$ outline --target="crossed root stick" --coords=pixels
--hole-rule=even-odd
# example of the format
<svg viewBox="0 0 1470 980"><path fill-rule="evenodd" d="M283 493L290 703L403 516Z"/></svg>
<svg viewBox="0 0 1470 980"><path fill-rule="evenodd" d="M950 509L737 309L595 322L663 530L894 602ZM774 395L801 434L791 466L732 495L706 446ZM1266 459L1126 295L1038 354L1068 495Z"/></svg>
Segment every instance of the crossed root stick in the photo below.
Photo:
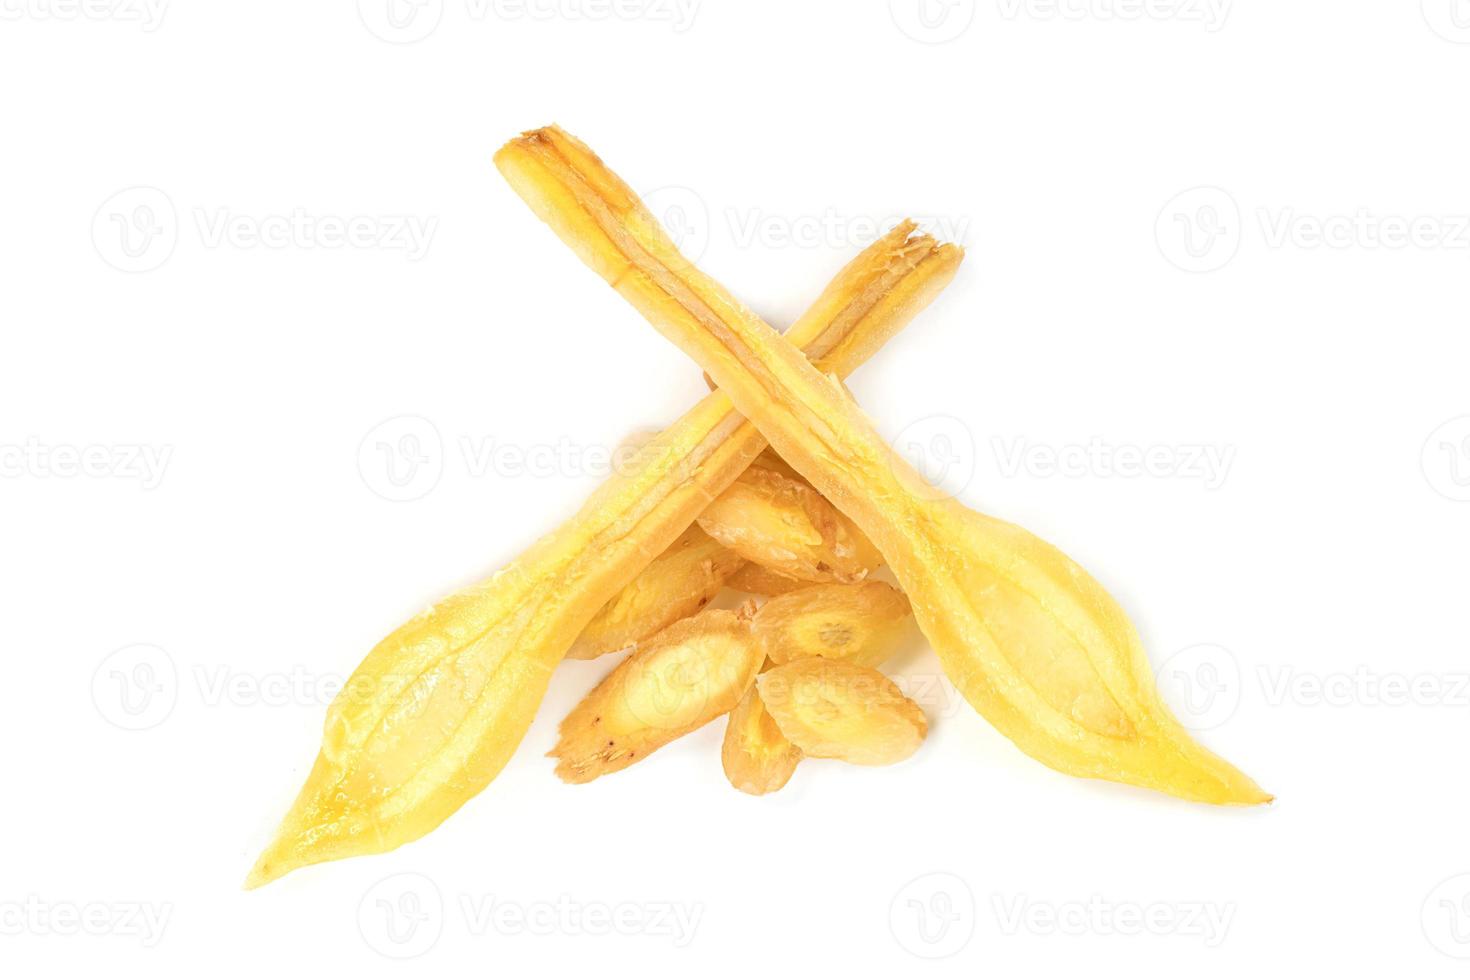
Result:
<svg viewBox="0 0 1470 980"><path fill-rule="evenodd" d="M686 260L629 187L580 141L553 126L526 133L503 146L494 161L516 192L581 258L705 371L717 389L647 443L566 522L492 577L435 605L385 638L367 656L328 711L320 753L299 797L245 883L252 888L308 864L391 850L432 830L497 776L527 731L558 661L624 649L633 651L566 719L554 754L562 778L578 783L621 768L722 714L729 714L723 762L733 784L751 793L778 789L804 754L881 765L912 754L928 728L923 712L872 667L891 651L895 625L911 613L964 699L1025 753L1062 773L1122 782L1209 804L1260 804L1271 799L1251 779L1195 742L1163 705L1136 630L1102 585L1060 551L1020 528L968 509L931 486L885 443L840 381L929 304L955 275L963 253L903 224L857 256L785 335L779 334ZM698 611L726 585L774 597L759 608ZM864 578L885 562L903 591Z"/></svg>

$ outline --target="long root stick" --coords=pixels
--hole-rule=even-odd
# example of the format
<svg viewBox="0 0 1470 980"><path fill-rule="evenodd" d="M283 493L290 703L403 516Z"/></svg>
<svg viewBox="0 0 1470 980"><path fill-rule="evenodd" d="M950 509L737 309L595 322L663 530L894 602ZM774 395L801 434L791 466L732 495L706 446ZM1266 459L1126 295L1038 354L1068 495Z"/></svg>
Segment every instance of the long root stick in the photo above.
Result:
<svg viewBox="0 0 1470 980"><path fill-rule="evenodd" d="M292 808L245 881L257 887L305 865L394 849L431 831L492 781L510 758L532 721L553 669L600 608L693 524L708 503L725 490L766 447L765 439L735 411L725 394L715 392L641 449L632 465L604 483L577 514L492 577L437 604L387 636L367 655L328 711L320 753ZM902 327L952 278L960 252L913 233L908 223L871 247L843 270L789 335L827 371L845 374Z"/></svg>
<svg viewBox="0 0 1470 980"><path fill-rule="evenodd" d="M1256 804L1270 799L1250 778L1194 741L1161 701L1142 644L1127 616L1100 584L1062 552L1018 527L967 509L930 486L886 444L844 388L712 280L691 266L623 182L585 146L554 127L524 134L496 155L502 172L538 215L671 340L692 357L788 462L863 530L885 557L912 603L919 625L940 657L947 674L973 707L1029 755L1063 772L1133 784L1194 800L1224 804Z"/></svg>

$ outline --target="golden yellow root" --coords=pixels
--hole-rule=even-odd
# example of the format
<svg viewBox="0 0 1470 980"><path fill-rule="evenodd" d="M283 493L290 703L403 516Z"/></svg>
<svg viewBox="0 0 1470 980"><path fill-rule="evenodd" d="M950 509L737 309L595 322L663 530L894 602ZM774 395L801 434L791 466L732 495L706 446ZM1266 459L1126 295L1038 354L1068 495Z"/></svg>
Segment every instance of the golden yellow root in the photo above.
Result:
<svg viewBox="0 0 1470 980"><path fill-rule="evenodd" d="M767 671L758 678L759 696L782 733L808 757L832 758L860 765L882 766L902 761L915 753L927 734L927 720L921 708L878 671L846 661L807 657Z"/></svg>
<svg viewBox="0 0 1470 980"><path fill-rule="evenodd" d="M560 739L549 755L557 759L556 774L568 783L584 783L633 764L659 748L734 709L749 688L764 658L749 629L748 614L723 610L709 610L679 622L641 645L576 706L560 725Z"/></svg>
<svg viewBox="0 0 1470 980"><path fill-rule="evenodd" d="M779 790L788 782L802 757L802 752L784 736L752 685L734 710L730 712L722 747L721 758L724 773L733 787L747 794L762 795Z"/></svg>
<svg viewBox="0 0 1470 980"><path fill-rule="evenodd" d="M791 478L754 464L700 515L699 525L708 535L739 556L785 575L809 582L849 582L862 580L881 563L881 556L862 533L804 480Z"/></svg>
<svg viewBox="0 0 1470 980"><path fill-rule="evenodd" d="M624 183L584 145L554 127L527 133L501 150L496 163L537 214L662 332L696 361L787 462L862 530L881 552L912 603L919 625L940 657L948 676L972 706L1027 753L1062 772L1135 784L1193 800L1224 804L1258 804L1271 799L1249 777L1203 747L1175 720L1158 694L1146 654L1127 615L1097 581L1063 553L1018 527L969 510L931 486L890 448L840 383L811 365L794 346L687 261Z"/></svg>
<svg viewBox="0 0 1470 980"><path fill-rule="evenodd" d="M771 599L762 606L752 622L769 660L778 665L802 658L818 656L845 660L865 666L876 666L893 654L911 613L910 605L903 593L884 582L811 585Z"/></svg>
<svg viewBox="0 0 1470 980"><path fill-rule="evenodd" d="M753 562L747 562L726 580L726 584L729 588L754 595L775 596L805 587L812 584L766 568Z"/></svg>
<svg viewBox="0 0 1470 980"><path fill-rule="evenodd" d="M247 877L246 887L256 887L309 864L391 850L433 830L496 777L523 737L546 690L551 672L599 609L693 524L696 516L766 448L765 439L716 392L639 450L634 462L605 483L577 514L495 575L439 603L386 637L370 652L329 709L320 753L291 810ZM918 234L908 222L862 253L840 273L788 335L826 370L843 376L907 323L952 279L961 254Z"/></svg>
<svg viewBox="0 0 1470 980"><path fill-rule="evenodd" d="M713 540L696 526L688 530L602 608L583 631L566 656L577 659L591 659L633 647L674 623L698 612L716 596L732 574L744 564L744 560Z"/></svg>

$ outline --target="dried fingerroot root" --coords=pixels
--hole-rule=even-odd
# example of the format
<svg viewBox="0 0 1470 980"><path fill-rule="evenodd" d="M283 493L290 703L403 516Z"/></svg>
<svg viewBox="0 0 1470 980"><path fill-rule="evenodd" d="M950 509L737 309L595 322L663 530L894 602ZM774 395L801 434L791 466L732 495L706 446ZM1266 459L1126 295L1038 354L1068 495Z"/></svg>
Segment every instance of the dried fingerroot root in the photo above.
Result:
<svg viewBox="0 0 1470 980"><path fill-rule="evenodd" d="M927 735L928 721L919 705L904 695L894 683L875 669L844 661L816 657L793 661L767 671L756 680L759 697L784 736L809 757L837 759L859 765L880 766L898 763L915 753Z"/></svg>
<svg viewBox="0 0 1470 980"><path fill-rule="evenodd" d="M745 564L744 560L712 539L697 527L692 527L601 608L568 653L571 658L590 659L632 648L678 621L699 612L716 596L732 574Z"/></svg>
<svg viewBox="0 0 1470 980"><path fill-rule="evenodd" d="M1150 788L1185 799L1224 805L1258 805L1272 797L1240 770L1206 748L1174 717L1158 691L1147 655L1126 612L1100 583L1060 550L1016 526L969 509L934 487L885 441L845 388L716 282L693 267L621 180L584 145L553 127L525 134L497 157L503 171L535 211L662 333L691 356L782 457L876 544L914 607L917 622L964 698L1022 750L1061 772ZM847 338L832 350L862 353L864 341ZM843 662L808 658L777 670Z"/></svg>
<svg viewBox="0 0 1470 980"><path fill-rule="evenodd" d="M808 582L859 582L882 563L882 556L865 535L807 482L755 464L703 511L697 523L714 539L743 558L780 574Z"/></svg>
<svg viewBox="0 0 1470 980"><path fill-rule="evenodd" d="M771 448L767 447L756 459L753 464L779 473L792 479L805 482L803 477Z"/></svg>
<svg viewBox="0 0 1470 980"><path fill-rule="evenodd" d="M753 627L769 660L779 665L811 656L843 660L865 666L877 666L894 652L905 631L912 610L908 600L901 591L888 584L876 581L857 584L813 584L768 600L753 618Z"/></svg>
<svg viewBox="0 0 1470 980"><path fill-rule="evenodd" d="M769 596L781 595L812 584L770 569L753 562L746 562L728 577L726 584L729 588L754 595Z"/></svg>
<svg viewBox="0 0 1470 980"><path fill-rule="evenodd" d="M750 630L748 607L739 611L709 610L676 623L641 645L573 709L560 726L560 739L549 755L557 759L556 774L568 783L584 783L629 766L659 748L733 710L749 688L765 657Z"/></svg>
<svg viewBox="0 0 1470 980"><path fill-rule="evenodd" d="M778 790L786 785L804 754L783 734L752 685L729 716L722 746L721 759L725 775L734 788L750 795L764 795Z"/></svg>
<svg viewBox="0 0 1470 980"><path fill-rule="evenodd" d="M259 887L307 865L393 850L433 831L494 780L525 737L557 664L600 610L646 566L650 557L664 552L767 446L764 438L719 392L706 397L651 441L632 440L613 474L577 512L492 576L438 603L385 637L362 661L328 711L320 751L297 798L248 875L246 887ZM845 267L785 336L826 373L844 377L905 326L947 286L963 258L959 248L941 245L906 221L870 246ZM558 183L533 169L519 141L497 153L496 162L524 195L556 194ZM615 242L592 243L579 253L615 279L632 270ZM602 190L631 205L631 192L614 184L601 184ZM630 275L625 290L643 290L645 284Z"/></svg>

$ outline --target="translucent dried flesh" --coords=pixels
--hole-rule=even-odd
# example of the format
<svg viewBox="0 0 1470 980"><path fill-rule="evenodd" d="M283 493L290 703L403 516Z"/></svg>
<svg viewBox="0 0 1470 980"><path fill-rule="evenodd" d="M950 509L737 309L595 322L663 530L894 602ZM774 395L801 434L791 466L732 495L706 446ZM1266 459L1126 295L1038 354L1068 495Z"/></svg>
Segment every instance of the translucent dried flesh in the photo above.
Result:
<svg viewBox="0 0 1470 980"><path fill-rule="evenodd" d="M578 659L589 659L630 648L676 622L698 612L715 597L731 575L744 564L743 560L695 527L688 530L602 608L583 631L566 656Z"/></svg>
<svg viewBox="0 0 1470 980"><path fill-rule="evenodd" d="M304 865L391 849L429 832L493 779L522 739L544 694L552 670L598 608L686 528L709 499L709 487L731 481L759 451L760 440L741 440L739 432L748 427L720 396L712 396L648 447L639 464L608 481L575 517L494 576L433 606L382 640L355 671L328 711L320 753L293 807L246 880L256 887Z"/></svg>
<svg viewBox="0 0 1470 980"><path fill-rule="evenodd" d="M870 582L858 584L829 584L808 586L768 600L754 617L753 626L770 660L777 665L807 657L817 656L845 660L865 666L876 666L894 653L912 610L904 594L885 582Z"/></svg>
<svg viewBox="0 0 1470 980"><path fill-rule="evenodd" d="M550 754L558 760L556 774L569 783L583 783L629 766L659 748L736 708L765 659L745 617L727 610L709 610L677 623L642 645L599 684L561 723L559 741Z"/></svg>
<svg viewBox="0 0 1470 980"><path fill-rule="evenodd" d="M688 262L628 189L588 148L554 127L526 134L501 151L501 170L541 218L662 332L696 361L767 438L776 451L865 532L881 552L913 604L916 617L950 678L972 706L1029 755L1063 772L1139 785L1189 799L1220 804L1257 804L1271 799L1250 778L1197 743L1162 704L1142 645L1127 615L1098 583L1066 555L1018 527L969 510L931 486L887 445L841 384L807 363L790 343Z"/></svg>
<svg viewBox="0 0 1470 980"><path fill-rule="evenodd" d="M296 801L246 881L252 888L308 864L392 850L429 832L492 781L519 745L545 692L551 672L596 612L689 527L708 502L726 489L767 445L757 430L738 415L725 395L715 392L645 446L635 459L601 487L577 514L492 577L435 605L383 639L357 668L328 712L321 751ZM841 272L788 334L827 370L843 376L897 332L949 282L960 258L904 224L863 252Z"/></svg>
<svg viewBox="0 0 1470 980"><path fill-rule="evenodd" d="M810 585L809 583L766 568L754 562L746 562L729 577L726 583L731 589L756 595L777 596Z"/></svg>
<svg viewBox="0 0 1470 980"><path fill-rule="evenodd" d="M881 556L862 532L806 482L754 464L699 516L699 526L711 537L741 557L784 575L810 582L861 581L882 562Z"/></svg>
<svg viewBox="0 0 1470 980"><path fill-rule="evenodd" d="M801 476L773 450L768 447L756 460L754 464L796 480L804 480Z"/></svg>
<svg viewBox="0 0 1470 980"><path fill-rule="evenodd" d="M729 782L737 789L750 795L762 795L781 789L790 779L802 757L802 752L784 736L752 685L729 716L721 753L722 766Z"/></svg>
<svg viewBox="0 0 1470 980"><path fill-rule="evenodd" d="M770 669L757 678L759 696L782 733L806 755L816 758L832 758L860 765L886 766L906 759L920 747L927 733L927 720L921 708L876 669L840 660L808 658Z"/></svg>

